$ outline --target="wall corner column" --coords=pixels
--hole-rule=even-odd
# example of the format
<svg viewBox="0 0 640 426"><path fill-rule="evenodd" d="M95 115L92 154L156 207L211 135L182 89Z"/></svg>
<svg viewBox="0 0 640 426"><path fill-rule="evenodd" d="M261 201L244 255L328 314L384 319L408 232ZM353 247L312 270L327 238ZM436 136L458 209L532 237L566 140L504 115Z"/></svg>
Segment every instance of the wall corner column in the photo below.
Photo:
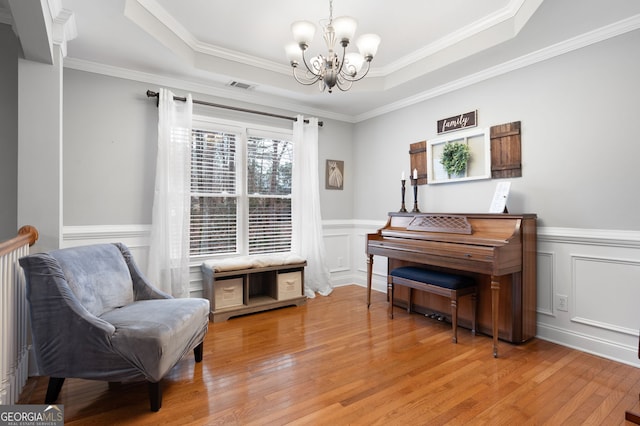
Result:
<svg viewBox="0 0 640 426"><path fill-rule="evenodd" d="M26 224L35 226L39 231L40 237L35 249L40 252L60 248L62 239L63 173L62 163L63 143L63 54L59 45L53 45L54 64L49 64L23 59L18 59L18 205L17 214L19 227Z"/></svg>

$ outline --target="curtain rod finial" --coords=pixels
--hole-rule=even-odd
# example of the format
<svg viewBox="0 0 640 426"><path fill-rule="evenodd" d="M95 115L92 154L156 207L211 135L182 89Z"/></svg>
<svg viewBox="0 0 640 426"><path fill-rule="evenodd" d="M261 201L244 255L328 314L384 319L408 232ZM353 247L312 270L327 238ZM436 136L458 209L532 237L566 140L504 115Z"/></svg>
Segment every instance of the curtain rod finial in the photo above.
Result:
<svg viewBox="0 0 640 426"><path fill-rule="evenodd" d="M147 90L146 94L148 98L155 97L156 99L156 107L160 106L159 105L159 94L160 93L149 90Z"/></svg>

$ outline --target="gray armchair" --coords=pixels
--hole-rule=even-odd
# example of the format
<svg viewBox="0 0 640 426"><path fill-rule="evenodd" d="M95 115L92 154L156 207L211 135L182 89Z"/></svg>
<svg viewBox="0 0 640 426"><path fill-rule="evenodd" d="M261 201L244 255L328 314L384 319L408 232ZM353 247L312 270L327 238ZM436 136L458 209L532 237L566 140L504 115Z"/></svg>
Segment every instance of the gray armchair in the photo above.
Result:
<svg viewBox="0 0 640 426"><path fill-rule="evenodd" d="M138 269L127 247L121 244L99 244L51 251L20 258L20 264L25 272L34 348L39 375L50 376L45 404L55 403L65 378L79 378L119 382L143 380L148 382L151 411L159 411L162 399L160 381L188 351L194 350L196 362L202 361L203 340L208 328L209 301L205 299L195 298L178 299L159 291L149 284Z"/></svg>

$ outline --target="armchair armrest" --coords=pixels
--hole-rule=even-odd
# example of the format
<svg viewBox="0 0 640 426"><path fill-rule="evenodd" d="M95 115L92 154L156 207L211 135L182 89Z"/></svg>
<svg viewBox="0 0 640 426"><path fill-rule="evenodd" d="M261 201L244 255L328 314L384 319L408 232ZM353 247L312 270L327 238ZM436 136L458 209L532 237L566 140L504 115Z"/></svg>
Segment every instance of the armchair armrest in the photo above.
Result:
<svg viewBox="0 0 640 426"><path fill-rule="evenodd" d="M133 257L128 248L123 243L113 243L119 249L122 254L129 269L133 283L134 300L138 301L139 300L162 299L169 299L174 297L154 287L146 278L139 269L133 258Z"/></svg>

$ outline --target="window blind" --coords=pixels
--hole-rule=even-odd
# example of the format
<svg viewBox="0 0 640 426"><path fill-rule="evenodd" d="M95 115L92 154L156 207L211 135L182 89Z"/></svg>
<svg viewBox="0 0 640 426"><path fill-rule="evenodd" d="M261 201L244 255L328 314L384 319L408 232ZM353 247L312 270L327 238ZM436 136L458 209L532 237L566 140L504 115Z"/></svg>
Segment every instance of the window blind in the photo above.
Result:
<svg viewBox="0 0 640 426"><path fill-rule="evenodd" d="M291 206L291 191L293 156L293 146L286 134L261 131L257 132L247 131L248 136L241 130L213 130L215 126L204 125L207 131L194 125L192 136L191 181L191 207L190 252L191 256L227 254L252 254L290 251L292 229Z"/></svg>
<svg viewBox="0 0 640 426"><path fill-rule="evenodd" d="M247 145L247 190L249 199L248 238L248 249L250 254L290 251L292 226L291 215L291 187L293 156L293 149L291 141L249 135Z"/></svg>
<svg viewBox="0 0 640 426"><path fill-rule="evenodd" d="M190 255L196 255L236 253L238 249L237 239L238 233L238 210L236 170L236 148L238 135L232 133L203 130L194 128L192 132L191 187Z"/></svg>

